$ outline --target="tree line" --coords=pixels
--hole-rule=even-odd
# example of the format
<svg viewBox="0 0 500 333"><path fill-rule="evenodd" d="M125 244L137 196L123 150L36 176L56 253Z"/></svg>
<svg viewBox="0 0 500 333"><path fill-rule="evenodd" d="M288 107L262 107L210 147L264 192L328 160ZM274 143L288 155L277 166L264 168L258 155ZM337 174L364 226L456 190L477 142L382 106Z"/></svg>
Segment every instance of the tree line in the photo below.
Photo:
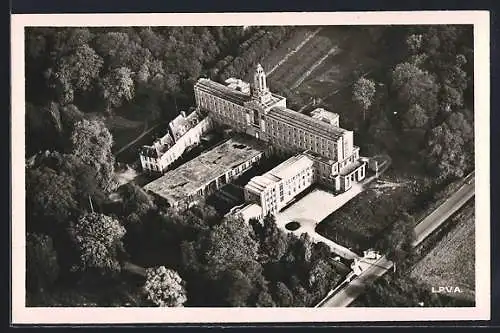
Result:
<svg viewBox="0 0 500 333"><path fill-rule="evenodd" d="M115 28L28 28L26 32L25 49L27 155L30 156L40 150L59 148L61 138L72 130L67 128L75 118L90 114L104 115L119 114L131 119L153 119L163 118L168 121L176 116L179 108L190 108L193 104L193 84L202 75L219 81L230 76L242 76L269 52L289 36L294 27L253 27L246 29L237 26L221 27L137 27Z"/></svg>
<svg viewBox="0 0 500 333"><path fill-rule="evenodd" d="M306 234L298 237L279 230L272 216L267 216L262 223L252 219L249 224L234 216L222 217L212 207L200 204L180 213L159 205L137 185L129 183L117 191L121 199L99 206L89 202L81 212L75 211L75 201L88 199L78 196L69 183L58 191L49 187L45 198L27 197L35 208L45 204L55 209L38 211L37 218L30 219L28 226L27 247L27 290L28 304L36 306L79 306L83 304L123 306L131 298L134 306L311 306L320 300L342 277L346 270L332 260L329 248L324 243L313 244ZM142 277L130 278L126 267L131 262L147 267ZM57 162L58 156L42 157L38 167ZM108 295L102 291L112 284L116 290ZM53 186L61 187L64 182L54 182ZM49 186L51 182L42 185Z"/></svg>
<svg viewBox="0 0 500 333"><path fill-rule="evenodd" d="M103 119L117 113L129 119L171 119L176 115L171 103L192 106L192 87L197 78L204 75L219 80L233 62L219 62L229 55L238 60L238 71L246 71L267 52L281 42L291 28L269 27L255 27L244 30L240 27L132 27L128 28L29 28L26 32L26 157L27 300L29 305L109 305L120 306L130 302L141 305L180 305L186 302L200 305L193 295L190 279L179 275L178 271L184 275L195 270L171 265L168 260L158 260L145 271L145 280L131 279L123 270L124 264L139 254L136 250L160 238L160 243L177 236L177 243L185 235L162 232L173 221L197 235L197 225L204 230L210 225L206 216L198 217L192 213L181 215L161 211L141 188L131 184L118 188L114 176L115 159L112 153L113 138ZM159 252L157 256L168 258L169 253ZM222 256L220 264L229 259ZM213 302L223 302L214 297ZM118 204L113 198L119 196Z"/></svg>

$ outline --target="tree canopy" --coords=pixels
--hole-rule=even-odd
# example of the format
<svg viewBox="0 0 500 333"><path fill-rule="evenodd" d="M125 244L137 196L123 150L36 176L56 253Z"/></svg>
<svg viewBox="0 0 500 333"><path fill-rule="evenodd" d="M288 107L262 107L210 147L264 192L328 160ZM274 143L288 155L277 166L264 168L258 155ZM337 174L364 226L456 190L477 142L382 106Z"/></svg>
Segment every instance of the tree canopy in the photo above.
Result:
<svg viewBox="0 0 500 333"><path fill-rule="evenodd" d="M66 172L59 172L47 167L41 167L43 168L27 169L27 190L26 199L31 218L40 222L45 222L63 223L73 216L76 210L77 206L74 196L76 191L74 181Z"/></svg>
<svg viewBox="0 0 500 333"><path fill-rule="evenodd" d="M146 269L146 281L143 288L146 294L148 299L158 306L163 307L181 307L187 301L186 292L184 288L184 282L177 272L174 271L163 266L151 268Z"/></svg>
<svg viewBox="0 0 500 333"><path fill-rule="evenodd" d="M120 270L119 256L123 250L122 239L126 232L124 227L115 219L109 216L97 213L88 213L81 216L71 228L70 231L74 242L79 251L80 259L76 266L82 270L93 268L103 272L115 272Z"/></svg>
<svg viewBox="0 0 500 333"><path fill-rule="evenodd" d="M39 292L51 287L56 280L59 274L59 266L57 258L57 254L53 246L52 240L48 235L29 233L26 239L26 286L29 291L34 292Z"/></svg>
<svg viewBox="0 0 500 333"><path fill-rule="evenodd" d="M215 276L220 272L232 269L239 269L244 271L248 268L248 264L258 259L257 251L258 247L257 242L251 238L251 228L240 218L227 217L220 224L215 226L208 235L207 245L205 258L211 271Z"/></svg>
<svg viewBox="0 0 500 333"><path fill-rule="evenodd" d="M360 105L363 110L363 116L365 119L365 113L370 107L373 103L376 91L375 82L369 79L361 77L354 83L353 90L353 101Z"/></svg>
<svg viewBox="0 0 500 333"><path fill-rule="evenodd" d="M114 176L114 164L115 160L111 150L113 142L112 136L102 121L98 120L82 120L76 124L71 136L72 150L72 154L78 158L87 165L97 170L97 179L102 189L107 192L115 187Z"/></svg>
<svg viewBox="0 0 500 333"><path fill-rule="evenodd" d="M438 177L445 179L449 177L462 177L464 173L473 163L473 156L470 155L470 151L473 151L473 141L472 137L473 133L472 127L461 113L452 113L444 123L432 129L427 144L427 148L429 159L428 164L430 168L438 174Z"/></svg>

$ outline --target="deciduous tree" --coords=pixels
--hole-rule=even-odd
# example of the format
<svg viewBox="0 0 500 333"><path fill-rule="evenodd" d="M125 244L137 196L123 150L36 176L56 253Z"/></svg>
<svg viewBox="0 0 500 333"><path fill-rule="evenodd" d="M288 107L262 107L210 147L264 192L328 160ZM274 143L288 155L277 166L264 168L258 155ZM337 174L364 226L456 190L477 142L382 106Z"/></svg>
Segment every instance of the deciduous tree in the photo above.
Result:
<svg viewBox="0 0 500 333"><path fill-rule="evenodd" d="M398 64L392 72L392 87L397 91L400 103L407 107L419 104L426 112L429 117L433 118L437 111L437 94L439 87L434 78L430 73L416 66L415 64L404 62L405 63Z"/></svg>
<svg viewBox="0 0 500 333"><path fill-rule="evenodd" d="M408 128L423 128L428 122L429 118L426 113L424 109L418 104L414 104L409 107L409 108L407 112L403 114L403 125Z"/></svg>
<svg viewBox="0 0 500 333"><path fill-rule="evenodd" d="M53 246L52 240L49 236L42 234L37 234L29 233L26 238L26 279L27 289L32 292L41 292L52 285L57 279L59 272L59 265L57 259L57 254Z"/></svg>
<svg viewBox="0 0 500 333"><path fill-rule="evenodd" d="M126 67L120 67L111 70L104 78L101 83L101 92L106 105L106 111L109 112L114 108L121 106L124 101L130 101L134 96L135 87L131 70Z"/></svg>
<svg viewBox="0 0 500 333"><path fill-rule="evenodd" d="M57 172L50 168L46 167L28 169L27 174L27 190L26 197L29 216L38 221L61 223L67 222L76 211L76 202L74 198L75 192L74 180L67 174L63 172ZM45 227L43 226L32 226L36 228Z"/></svg>
<svg viewBox="0 0 500 333"><path fill-rule="evenodd" d="M177 272L160 265L159 267L151 268L146 269L146 281L143 288L146 294L148 299L158 306L163 307L182 307L187 300L187 295L184 286L184 282Z"/></svg>
<svg viewBox="0 0 500 333"><path fill-rule="evenodd" d="M371 80L361 77L354 83L353 90L353 94L352 98L354 102L355 102L362 108L363 112L363 121L366 117L366 112L371 106L374 100L376 89L375 82Z"/></svg>
<svg viewBox="0 0 500 333"><path fill-rule="evenodd" d="M115 272L120 270L119 256L123 250L122 239L126 232L124 227L115 219L109 216L97 213L88 213L81 216L74 225L71 226L70 233L74 242L80 253L80 259L76 267L82 270L86 270L90 268L94 268L102 272Z"/></svg>
<svg viewBox="0 0 500 333"><path fill-rule="evenodd" d="M111 134L102 121L98 120L83 120L76 124L71 136L72 150L72 154L81 160L85 164L95 168L97 171L97 179L99 184L104 191L109 191L113 189L115 185L114 176L114 157L111 151L113 139Z"/></svg>
<svg viewBox="0 0 500 333"><path fill-rule="evenodd" d="M229 270L224 273L222 278L220 282L223 292L222 298L226 303L227 306L238 307L242 307L249 306L248 299L251 293L253 288L252 283L244 273L241 270L238 269L234 270Z"/></svg>
<svg viewBox="0 0 500 333"><path fill-rule="evenodd" d="M263 220L262 235L260 241L260 249L263 255L272 261L278 261L284 254L288 246L288 239L286 234L278 228L275 219L273 215L269 214Z"/></svg>
<svg viewBox="0 0 500 333"><path fill-rule="evenodd" d="M257 261L257 252L258 246L256 242L251 236L250 226L244 222L241 218L227 217L218 225L214 226L208 236L206 252L205 258L209 268L211 276L216 276L221 272L230 269L243 269L251 262Z"/></svg>
<svg viewBox="0 0 500 333"><path fill-rule="evenodd" d="M103 65L103 60L88 44L81 44L73 52L59 59L56 67L53 73L59 92L60 100L63 104L72 103L75 91L85 92L91 88Z"/></svg>
<svg viewBox="0 0 500 333"><path fill-rule="evenodd" d="M439 178L444 179L451 177L462 177L465 171L471 163L473 154L471 145L473 132L469 123L461 113L453 113L447 120L447 121L436 127L431 132L427 144L428 166L437 172Z"/></svg>
<svg viewBox="0 0 500 333"><path fill-rule="evenodd" d="M394 215L394 222L388 231L384 236L381 245L383 251L386 252L387 258L394 261L398 264L401 264L414 253L412 251L413 247L412 244L415 238L415 221L413 217L406 212L402 211L397 211Z"/></svg>

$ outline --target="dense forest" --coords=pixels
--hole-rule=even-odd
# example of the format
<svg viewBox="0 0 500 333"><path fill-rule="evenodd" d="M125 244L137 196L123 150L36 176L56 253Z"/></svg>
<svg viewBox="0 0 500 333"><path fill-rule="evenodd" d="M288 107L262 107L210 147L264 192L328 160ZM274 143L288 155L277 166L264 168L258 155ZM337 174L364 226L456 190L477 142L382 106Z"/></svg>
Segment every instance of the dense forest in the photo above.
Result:
<svg viewBox="0 0 500 333"><path fill-rule="evenodd" d="M222 27L199 28L146 27L109 29L93 28L29 28L26 33L26 151L27 303L32 306L178 306L182 305L201 306L306 306L322 297L331 284L339 280L338 266L329 259L329 250L322 245L313 245L307 237L296 238L279 231L271 217L260 223L246 224L239 220L220 217L210 206L195 207L182 214L157 206L149 196L133 183L117 188L114 178L115 159L112 153L113 137L103 120L118 114L131 119L171 119L176 116L174 103L186 107L193 104L192 85L199 76L207 76L218 80L233 76L242 76L265 55L287 38L293 28L279 27L260 28ZM110 201L110 194L117 194L120 200ZM145 269L130 262L144 265Z"/></svg>
<svg viewBox="0 0 500 333"><path fill-rule="evenodd" d="M130 119L173 119L178 111L193 106L193 84L202 75L216 80L242 75L289 36L294 27L220 27L65 28L30 28L26 30L25 48L27 148L26 153L28 157L40 150L53 149L61 151L67 148L67 139L75 122L89 116L108 116L114 114L124 115Z"/></svg>
<svg viewBox="0 0 500 333"><path fill-rule="evenodd" d="M467 172L474 168L474 144L473 135L474 113L473 36L471 27L444 25L411 27L401 43L406 49L407 57L388 71L361 78L353 85L352 99L358 107L360 121L363 125L359 133L361 143L366 143L365 150L369 150L370 146L377 146L381 149L388 151L395 161L415 162L416 169L424 171L442 181L448 181L462 176Z"/></svg>
<svg viewBox="0 0 500 333"><path fill-rule="evenodd" d="M314 244L305 236L298 238L278 230L271 216L267 217L262 225L254 221L249 225L238 219L222 217L209 206L201 204L181 213L159 206L139 187L131 183L118 188L114 178L116 162L112 151L114 139L104 120L117 115L134 120L172 120L179 110L193 106L193 84L201 75L219 81L232 76L243 77L254 65L292 34L292 27L141 27L137 28L28 28L25 35L26 115L26 151L27 305L35 306L309 306L321 299L342 276L346 267L334 261L326 244ZM462 175L473 167L473 74L472 33L467 29L445 26L414 28L402 42L407 45L409 57L388 73L361 79L354 85L353 100L360 107L360 143L375 144L417 164L443 181ZM413 255L406 245L411 241L410 223L396 223L379 245L396 261L404 263ZM393 216L396 222L413 219L403 212ZM395 147L387 142L388 137L397 138ZM119 200L110 201L110 195L117 195Z"/></svg>

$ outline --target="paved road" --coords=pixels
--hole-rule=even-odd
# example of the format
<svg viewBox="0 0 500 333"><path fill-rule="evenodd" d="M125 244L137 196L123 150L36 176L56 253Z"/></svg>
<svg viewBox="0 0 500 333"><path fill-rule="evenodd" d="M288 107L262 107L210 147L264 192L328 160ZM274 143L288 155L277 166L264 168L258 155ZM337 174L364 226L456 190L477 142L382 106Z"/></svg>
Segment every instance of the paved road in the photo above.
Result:
<svg viewBox="0 0 500 333"><path fill-rule="evenodd" d="M351 281L345 288L343 288L321 304L320 307L346 307L363 292L365 286L374 282L378 278L386 273L394 264L383 256L359 276Z"/></svg>
<svg viewBox="0 0 500 333"><path fill-rule="evenodd" d="M419 244L435 230L455 212L474 196L474 172L466 177L466 181L464 185L452 195L442 204L415 227L416 239L413 245L415 246ZM319 306L323 307L345 307L352 303L363 291L365 286L371 283L391 269L393 264L383 256L378 262L368 269L363 272L360 276L353 280L344 288L343 288L326 300Z"/></svg>
<svg viewBox="0 0 500 333"><path fill-rule="evenodd" d="M471 198L474 196L474 175L468 177L465 184L450 197L446 201L423 220L415 227L416 238L412 246L417 246L434 231L464 204Z"/></svg>

